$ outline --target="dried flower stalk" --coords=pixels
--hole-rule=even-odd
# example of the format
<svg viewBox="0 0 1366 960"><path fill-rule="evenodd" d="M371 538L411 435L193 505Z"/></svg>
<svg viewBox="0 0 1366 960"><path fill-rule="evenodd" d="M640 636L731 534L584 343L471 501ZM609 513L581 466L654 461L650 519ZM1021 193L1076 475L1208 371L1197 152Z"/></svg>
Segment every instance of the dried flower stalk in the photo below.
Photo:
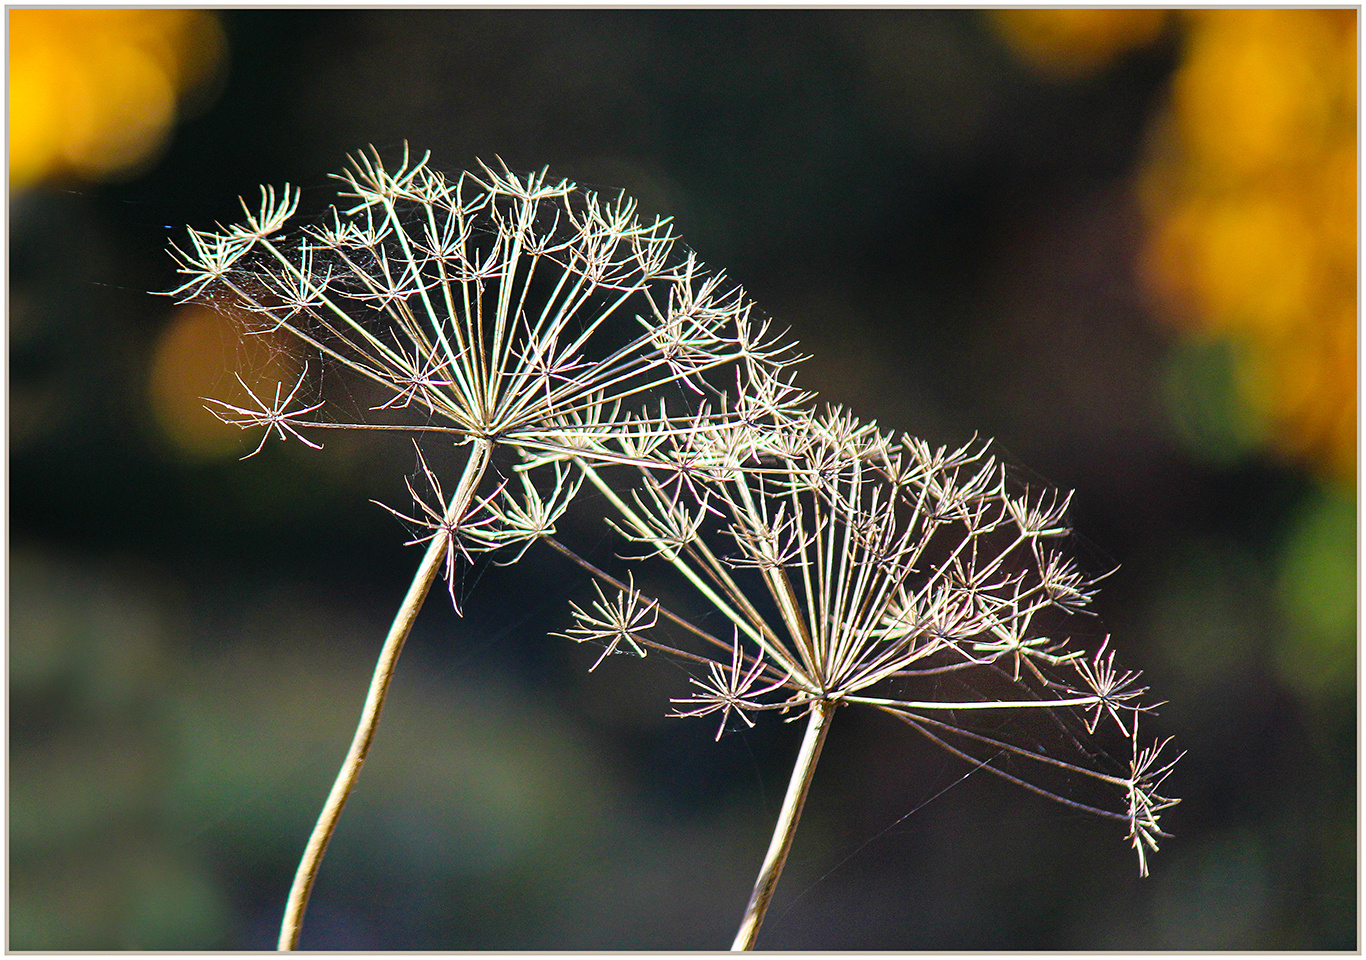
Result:
<svg viewBox="0 0 1366 960"><path fill-rule="evenodd" d="M895 438L838 410L802 416L771 432L705 424L669 440L659 456L675 465L643 466L628 504L589 463L580 467L617 508L619 532L689 580L731 624L730 639L709 634L662 607L650 622L613 638L612 651L657 649L683 658L695 668L689 695L675 699L677 717L742 718L773 709L809 722L777 826L733 949L752 948L788 850L831 718L841 705L865 705L893 715L936 744L992 773L1065 804L1126 823L1142 876L1159 837L1158 813L1177 802L1158 793L1175 760L1158 761L1166 742L1139 748L1138 716L1152 710L1136 672L1119 672L1107 640L1090 656L1058 637L1069 617L1087 607L1095 587L1055 545L1069 531L1064 517L1071 497L1013 487L985 443L937 450L910 436ZM1036 745L1040 732L1022 725L1018 735L977 729L970 718L1005 711L1037 715L1053 741L1047 751ZM1050 773L1083 780L1116 793L1115 810L1094 806L1040 784ZM1106 753L1091 742L1104 721L1129 742L1133 754L1127 770L1108 767ZM677 463L692 464L686 483L678 483ZM681 628L686 650L666 635Z"/></svg>

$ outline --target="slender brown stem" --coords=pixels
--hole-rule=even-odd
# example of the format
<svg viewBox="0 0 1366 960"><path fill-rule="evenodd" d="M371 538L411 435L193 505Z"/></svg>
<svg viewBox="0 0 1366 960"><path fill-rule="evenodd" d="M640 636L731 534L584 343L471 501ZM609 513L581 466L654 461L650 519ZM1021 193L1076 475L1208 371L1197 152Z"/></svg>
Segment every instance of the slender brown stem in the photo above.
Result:
<svg viewBox="0 0 1366 960"><path fill-rule="evenodd" d="M419 611L445 557L449 536L448 528L444 526L436 531L394 620L378 658L363 710L352 743L308 842L291 887L277 947L282 951L296 949L301 931L303 915L323 856L345 804L357 781L375 732L398 658ZM489 462L490 442L476 439L457 488L451 498L446 514L447 522L458 520L468 507Z"/></svg>
<svg viewBox="0 0 1366 960"><path fill-rule="evenodd" d="M809 720L770 845L761 868L745 913L731 949L735 951L752 949L792 844L795 832L835 706L833 702L823 700L815 702L810 711Z"/></svg>

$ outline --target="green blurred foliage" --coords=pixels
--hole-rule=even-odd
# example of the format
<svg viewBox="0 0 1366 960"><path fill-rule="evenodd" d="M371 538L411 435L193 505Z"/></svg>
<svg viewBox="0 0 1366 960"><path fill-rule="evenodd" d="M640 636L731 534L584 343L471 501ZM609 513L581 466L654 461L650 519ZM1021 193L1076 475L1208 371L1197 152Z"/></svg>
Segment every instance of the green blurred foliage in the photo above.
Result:
<svg viewBox="0 0 1366 960"><path fill-rule="evenodd" d="M1277 669L1289 687L1313 702L1326 698L1351 700L1356 694L1358 617L1357 510L1355 500L1345 490L1330 486L1315 491L1293 516L1279 558L1275 597L1285 624L1285 633L1277 651Z"/></svg>
<svg viewBox="0 0 1366 960"><path fill-rule="evenodd" d="M167 830L165 800L176 773L173 720L167 708L176 664L168 646L173 629L170 603L151 579L121 570L86 570L45 551L10 551L10 700L12 737L10 759L10 948L19 950L172 949L224 945L231 911L228 897L209 864Z"/></svg>
<svg viewBox="0 0 1366 960"><path fill-rule="evenodd" d="M1184 446L1195 456L1219 466L1231 466L1247 460L1266 442L1268 425L1258 420L1254 409L1240 397L1238 381L1239 345L1233 337L1189 337L1173 345L1162 382L1162 391L1170 417Z"/></svg>

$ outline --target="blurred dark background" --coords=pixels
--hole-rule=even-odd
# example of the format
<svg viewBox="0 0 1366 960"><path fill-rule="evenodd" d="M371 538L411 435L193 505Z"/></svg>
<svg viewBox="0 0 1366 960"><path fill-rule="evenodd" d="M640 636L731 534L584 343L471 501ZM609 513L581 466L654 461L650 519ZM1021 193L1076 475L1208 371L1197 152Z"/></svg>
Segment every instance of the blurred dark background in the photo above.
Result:
<svg viewBox="0 0 1366 960"><path fill-rule="evenodd" d="M889 428L956 445L979 432L1029 475L1077 492L1072 515L1094 573L1117 564L1096 605L1122 656L1167 704L1147 730L1189 751L1167 785L1184 800L1163 819L1172 834L1141 881L1122 831L980 774L877 716L841 713L759 947L790 950L1353 950L1357 948L1356 374L1356 11L1159 11L9 11L9 949L271 949L297 857L349 740L380 639L418 560L402 526L369 499L401 504L414 457L403 446L329 435L323 452L277 442L242 462L258 438L225 431L198 408L251 354L211 316L148 293L177 285L165 246L189 225L232 222L260 183L297 184L320 207L348 153L372 143L393 159L406 141L452 172L483 158L629 192L746 290L810 353L801 383ZM465 618L434 595L406 651L370 761L324 862L301 944L314 949L720 949L728 946L762 856L800 734L772 718L714 741L710 723L664 718L684 680L662 663L615 658L588 675L595 653L551 636L587 583L534 549L515 569L475 569L464 578Z"/></svg>

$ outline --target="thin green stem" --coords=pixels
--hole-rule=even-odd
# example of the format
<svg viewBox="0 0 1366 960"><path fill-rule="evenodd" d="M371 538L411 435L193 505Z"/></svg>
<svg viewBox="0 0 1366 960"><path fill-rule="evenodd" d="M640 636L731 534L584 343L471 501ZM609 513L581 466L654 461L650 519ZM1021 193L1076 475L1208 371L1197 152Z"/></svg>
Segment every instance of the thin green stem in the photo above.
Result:
<svg viewBox="0 0 1366 960"><path fill-rule="evenodd" d="M731 950L736 951L752 949L791 847L796 828L836 705L833 701L821 700L812 705L807 726L772 839Z"/></svg>
<svg viewBox="0 0 1366 960"><path fill-rule="evenodd" d="M400 653L445 557L450 533L444 525L436 531L394 620L378 658L361 716L352 743L308 842L295 876L284 915L277 950L296 950L301 931L303 915L323 856L344 807L356 783L372 742ZM453 523L466 511L489 463L490 442L475 438L469 459L446 512L446 521Z"/></svg>

